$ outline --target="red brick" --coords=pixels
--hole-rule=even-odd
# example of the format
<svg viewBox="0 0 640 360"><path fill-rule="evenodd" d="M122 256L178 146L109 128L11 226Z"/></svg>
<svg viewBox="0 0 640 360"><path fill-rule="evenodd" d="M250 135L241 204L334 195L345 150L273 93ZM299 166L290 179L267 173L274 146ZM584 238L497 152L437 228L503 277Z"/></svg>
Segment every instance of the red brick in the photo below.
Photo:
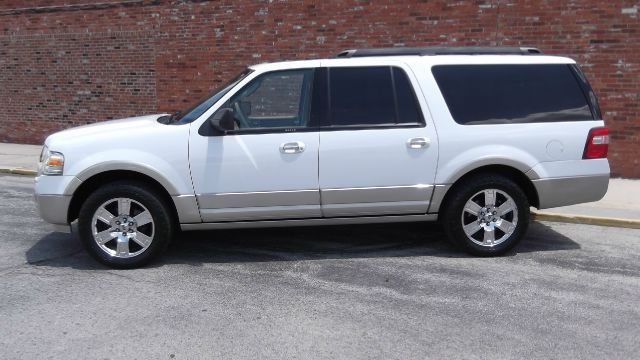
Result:
<svg viewBox="0 0 640 360"><path fill-rule="evenodd" d="M219 85L247 65L258 62L331 56L341 49L359 47L449 45L527 45L540 47L545 53L570 56L582 64L598 95L612 136L610 157L613 175L640 178L640 119L640 22L637 2L626 0L607 2L591 0L572 2L536 0L526 1L374 1L257 1L249 0L193 1L144 0L139 2L72 0L5 0L0 3L0 135L0 141L39 143L51 132L76 125L113 118L180 109Z"/></svg>

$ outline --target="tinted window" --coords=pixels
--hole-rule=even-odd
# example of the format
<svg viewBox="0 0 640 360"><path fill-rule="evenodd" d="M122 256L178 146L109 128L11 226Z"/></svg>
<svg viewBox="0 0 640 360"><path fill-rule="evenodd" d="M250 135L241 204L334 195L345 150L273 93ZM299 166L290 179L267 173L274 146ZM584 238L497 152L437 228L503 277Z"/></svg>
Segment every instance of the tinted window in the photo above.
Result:
<svg viewBox="0 0 640 360"><path fill-rule="evenodd" d="M405 72L399 68L393 68L393 75L395 83L398 112L398 123L408 124L415 123L422 123L422 117L413 88Z"/></svg>
<svg viewBox="0 0 640 360"><path fill-rule="evenodd" d="M462 124L522 123L583 120L592 120L593 117L585 96L569 66L564 64L543 65L442 65L433 67L432 71L444 97L451 114L456 122Z"/></svg>
<svg viewBox="0 0 640 360"><path fill-rule="evenodd" d="M367 125L396 124L396 116L390 67L364 67L362 68L331 68L329 72L330 104L330 125Z"/></svg>

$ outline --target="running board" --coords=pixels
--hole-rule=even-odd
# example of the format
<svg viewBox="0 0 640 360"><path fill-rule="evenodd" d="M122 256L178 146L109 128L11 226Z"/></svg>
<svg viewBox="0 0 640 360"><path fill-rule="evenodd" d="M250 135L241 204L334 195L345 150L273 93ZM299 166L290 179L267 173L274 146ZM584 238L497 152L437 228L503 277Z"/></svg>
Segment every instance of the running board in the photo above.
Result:
<svg viewBox="0 0 640 360"><path fill-rule="evenodd" d="M279 227L296 226L342 225L349 224L391 223L396 222L406 222L437 221L437 214L422 214L420 215L405 215L383 216L344 217L334 218L291 219L285 220L238 221L234 222L203 223L181 224L182 231L200 230L221 229L246 228Z"/></svg>

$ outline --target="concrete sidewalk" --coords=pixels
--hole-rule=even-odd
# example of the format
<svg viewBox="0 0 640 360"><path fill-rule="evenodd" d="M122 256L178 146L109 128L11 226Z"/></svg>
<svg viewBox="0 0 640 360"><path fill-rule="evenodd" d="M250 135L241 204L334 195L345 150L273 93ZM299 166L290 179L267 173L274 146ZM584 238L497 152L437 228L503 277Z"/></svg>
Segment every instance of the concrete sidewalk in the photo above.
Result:
<svg viewBox="0 0 640 360"><path fill-rule="evenodd" d="M532 210L534 218L541 220L584 223L600 225L640 228L640 180L620 179L610 179L609 190L603 199L597 202L576 205L542 210ZM40 145L31 145L0 143L0 172L27 175L35 175L36 166L41 149Z"/></svg>
<svg viewBox="0 0 640 360"><path fill-rule="evenodd" d="M42 145L28 145L20 144L0 143L0 169L4 169L8 173L8 169L19 169L36 171L36 169L39 156L42 149Z"/></svg>

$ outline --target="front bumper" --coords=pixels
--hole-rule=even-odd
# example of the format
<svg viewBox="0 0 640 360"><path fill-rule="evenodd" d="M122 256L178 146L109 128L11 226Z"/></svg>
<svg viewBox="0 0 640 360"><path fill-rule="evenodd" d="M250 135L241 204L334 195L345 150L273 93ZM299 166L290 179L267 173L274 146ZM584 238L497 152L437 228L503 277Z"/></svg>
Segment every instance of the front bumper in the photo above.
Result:
<svg viewBox="0 0 640 360"><path fill-rule="evenodd" d="M67 217L73 191L82 182L74 176L44 176L42 175L35 178L34 191L34 196L40 215L45 221L53 224L64 225L68 224Z"/></svg>
<svg viewBox="0 0 640 360"><path fill-rule="evenodd" d="M60 225L67 225L68 223L67 216L69 207L71 200L71 195L42 195L36 194L35 199L39 213L43 220L50 223Z"/></svg>

